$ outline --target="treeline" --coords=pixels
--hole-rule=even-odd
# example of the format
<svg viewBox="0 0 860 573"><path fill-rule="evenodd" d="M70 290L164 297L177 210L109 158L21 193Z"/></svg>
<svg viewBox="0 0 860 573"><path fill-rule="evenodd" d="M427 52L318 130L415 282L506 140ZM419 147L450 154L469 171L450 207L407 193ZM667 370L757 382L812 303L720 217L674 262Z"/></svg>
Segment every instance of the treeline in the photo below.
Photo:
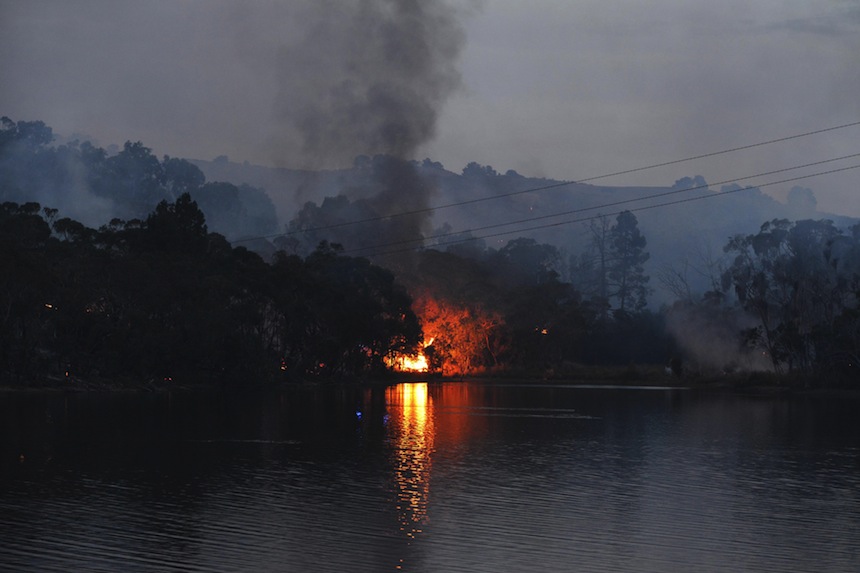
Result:
<svg viewBox="0 0 860 573"><path fill-rule="evenodd" d="M392 358L425 349L432 371L450 375L489 373L563 374L575 365L657 363L726 369L764 366L777 372L801 373L828 384L856 380L860 325L860 225L844 234L827 221L770 221L755 235L733 237L725 249L733 257L712 290L701 297L690 296L656 313L641 307L643 243L629 214L622 214L609 228L604 279L592 264L592 289L560 281L553 268L561 256L555 247L520 238L499 249L467 254L426 249L395 274L362 258L345 256L337 245L323 243L306 258L279 252L268 262L244 247L233 247L220 235L208 232L204 215L187 193L172 203L163 202L144 220L116 221L95 230L36 203L0 204L0 375L3 384L24 385L47 378L96 379L134 383L144 380L251 381L316 377L380 375L390 368ZM721 325L735 348L709 363L706 354L721 342L710 336ZM742 363L744 354L760 357L757 365ZM692 329L685 332L676 325L680 319Z"/></svg>
<svg viewBox="0 0 860 573"><path fill-rule="evenodd" d="M378 375L388 370L393 357L416 353L425 342L433 371L454 374L518 370L543 373L567 362L648 362L656 355L661 362L670 342L651 313L607 316L605 307L584 299L572 285L559 281L550 264L559 256L555 248L522 238L479 261L453 253L427 250L417 254L410 269L400 269L409 293L391 272L362 258L343 255L339 246L323 243L306 258L279 251L269 263L244 247L232 247L221 235L208 232L203 213L187 193L172 203L163 201L144 220L114 221L95 230L33 202L0 204L0 374L2 383L20 386L47 379L102 379L116 383L174 379L251 381L291 378Z"/></svg>
<svg viewBox="0 0 860 573"><path fill-rule="evenodd" d="M0 212L0 375L4 384L25 385L47 378L102 379L116 383L149 380L263 380L275 376L340 375L382 371L387 354L411 350L420 342L420 326L410 307L411 300L391 273L362 259L341 256L326 244L305 259L280 253L270 263L242 247L234 248L220 235L208 232L202 212L186 193L172 203L164 201L142 221L114 221L96 231L68 218L56 219L56 211L33 203L3 203Z"/></svg>
<svg viewBox="0 0 860 573"><path fill-rule="evenodd" d="M204 215L187 193L172 203L164 201L144 220L119 221L93 229L36 203L3 203L0 207L0 309L0 358L3 384L24 385L40 379L104 379L112 382L173 379L253 381L289 378L378 375L388 370L391 358L416 352L426 340L433 370L452 375L518 369L544 372L568 360L643 362L650 356L665 356L668 340L649 313L606 319L603 308L583 299L572 285L560 282L551 268L557 249L523 238L481 261L431 249L417 254L411 270L403 273L418 301L387 270L364 259L342 255L339 247L324 242L307 258L278 252L270 263L243 247L233 247L220 235L208 232Z"/></svg>

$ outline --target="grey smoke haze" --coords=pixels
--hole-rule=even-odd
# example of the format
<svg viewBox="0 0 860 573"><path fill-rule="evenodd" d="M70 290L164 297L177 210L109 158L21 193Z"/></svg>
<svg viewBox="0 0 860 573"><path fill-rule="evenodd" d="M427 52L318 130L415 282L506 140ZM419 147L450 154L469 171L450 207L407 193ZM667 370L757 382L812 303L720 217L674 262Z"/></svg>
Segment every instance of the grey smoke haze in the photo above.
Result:
<svg viewBox="0 0 860 573"><path fill-rule="evenodd" d="M857 72L857 55L860 51L860 3L855 0L792 1L622 0L538 0L531 2L492 0L468 28L469 40L462 67L470 93L456 96L447 107L438 138L428 149L428 155L446 164L459 155L503 171L510 168L526 174L577 180L860 120L860 76ZM615 185L670 185L682 176L703 175L707 181L721 181L857 151L858 128L684 164L600 180L595 183ZM814 189L820 211L860 216L860 200L856 192L857 170L800 183ZM766 188L766 192L784 200L793 183Z"/></svg>
<svg viewBox="0 0 860 573"><path fill-rule="evenodd" d="M673 335L688 359L687 369L699 373L710 373L724 371L769 371L774 368L768 357L760 351L741 347L738 340L738 335L742 330L756 326L758 322L753 318L741 312L719 315L715 312L708 312L708 308L676 306L667 313L666 330Z"/></svg>
<svg viewBox="0 0 860 573"><path fill-rule="evenodd" d="M353 155L400 147L403 154L433 158L455 172L470 161L557 179L579 179L855 121L860 117L860 78L856 63L860 47L860 4L855 0L792 1L620 0L485 0L479 13L472 3L355 1L191 0L152 3L97 0L0 0L0 111L16 120L42 119L59 133L88 132L102 145L140 139L158 154L209 159L224 153L239 161L291 167L349 165ZM702 174L709 183L856 152L857 128L731 155L600 181L612 185L670 185L680 177ZM814 191L819 211L860 216L855 171L800 182ZM382 104L390 111L400 110L415 121L396 129L370 120ZM784 201L794 182L764 189ZM367 148L353 153L351 142L364 138ZM406 39L394 50L388 42Z"/></svg>

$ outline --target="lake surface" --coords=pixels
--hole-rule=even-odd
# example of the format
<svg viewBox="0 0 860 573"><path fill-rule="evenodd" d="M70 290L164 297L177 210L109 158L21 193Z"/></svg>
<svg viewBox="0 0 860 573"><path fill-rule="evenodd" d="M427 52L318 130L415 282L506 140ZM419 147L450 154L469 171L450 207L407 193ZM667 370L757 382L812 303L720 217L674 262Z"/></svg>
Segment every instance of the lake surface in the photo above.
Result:
<svg viewBox="0 0 860 573"><path fill-rule="evenodd" d="M301 387L246 393L3 393L0 402L0 571L40 572L295 571L302 572L461 571L694 572L857 572L860 566L860 399L843 396L762 397L665 389L632 389L480 382L431 382L372 387Z"/></svg>

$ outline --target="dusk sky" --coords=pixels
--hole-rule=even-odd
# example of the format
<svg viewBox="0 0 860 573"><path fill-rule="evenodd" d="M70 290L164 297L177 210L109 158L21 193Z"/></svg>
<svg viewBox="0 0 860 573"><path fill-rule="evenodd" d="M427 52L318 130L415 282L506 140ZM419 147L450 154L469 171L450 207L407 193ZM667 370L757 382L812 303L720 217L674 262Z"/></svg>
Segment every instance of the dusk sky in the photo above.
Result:
<svg viewBox="0 0 860 573"><path fill-rule="evenodd" d="M429 157L457 173L470 161L552 179L583 179L860 121L860 2L855 0L799 1L612 0L485 0L481 2L438 2L439 57L448 58L419 89L431 90L429 128L408 149L417 160ZM341 1L303 2L200 0L151 2L0 0L0 114L16 120L43 120L60 135L85 134L102 146L138 139L159 155L207 159L226 153L232 160L268 165L315 168L349 166L348 154L364 152L358 144L341 149L331 157L310 159L287 109L309 104L342 67L344 53L354 57L366 44L359 30L354 41L343 39L361 25L362 3ZM754 184L858 164L860 157L747 181L744 176L860 153L860 125L730 154L593 182L608 185L670 185L680 177L701 175L718 190L725 181ZM781 199L794 184L814 189L820 211L860 216L860 169L762 188ZM374 70L369 56L362 69ZM379 47L369 55L381 60Z"/></svg>

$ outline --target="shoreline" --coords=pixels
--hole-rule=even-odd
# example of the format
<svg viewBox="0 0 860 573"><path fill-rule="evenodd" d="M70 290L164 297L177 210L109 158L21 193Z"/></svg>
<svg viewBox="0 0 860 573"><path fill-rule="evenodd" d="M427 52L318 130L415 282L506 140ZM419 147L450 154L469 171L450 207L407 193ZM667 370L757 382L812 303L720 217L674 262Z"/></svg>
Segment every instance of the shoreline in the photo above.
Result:
<svg viewBox="0 0 860 573"><path fill-rule="evenodd" d="M279 387L333 385L376 386L412 382L445 383L467 382L512 383L524 385L563 385L601 388L647 388L671 390L724 391L774 395L792 393L860 393L860 385L853 385L844 380L839 383L826 383L819 377L767 372L750 372L676 375L666 372L664 367L649 365L631 365L627 366L579 366L561 371L550 370L545 372L494 372L460 376L444 376L433 373L404 373L390 372L374 377L351 377L316 379L311 378L272 380L244 384L235 379L210 379L164 380L150 379L145 381L72 378L49 378L27 385L0 385L0 393L57 392L145 392L248 391Z"/></svg>

